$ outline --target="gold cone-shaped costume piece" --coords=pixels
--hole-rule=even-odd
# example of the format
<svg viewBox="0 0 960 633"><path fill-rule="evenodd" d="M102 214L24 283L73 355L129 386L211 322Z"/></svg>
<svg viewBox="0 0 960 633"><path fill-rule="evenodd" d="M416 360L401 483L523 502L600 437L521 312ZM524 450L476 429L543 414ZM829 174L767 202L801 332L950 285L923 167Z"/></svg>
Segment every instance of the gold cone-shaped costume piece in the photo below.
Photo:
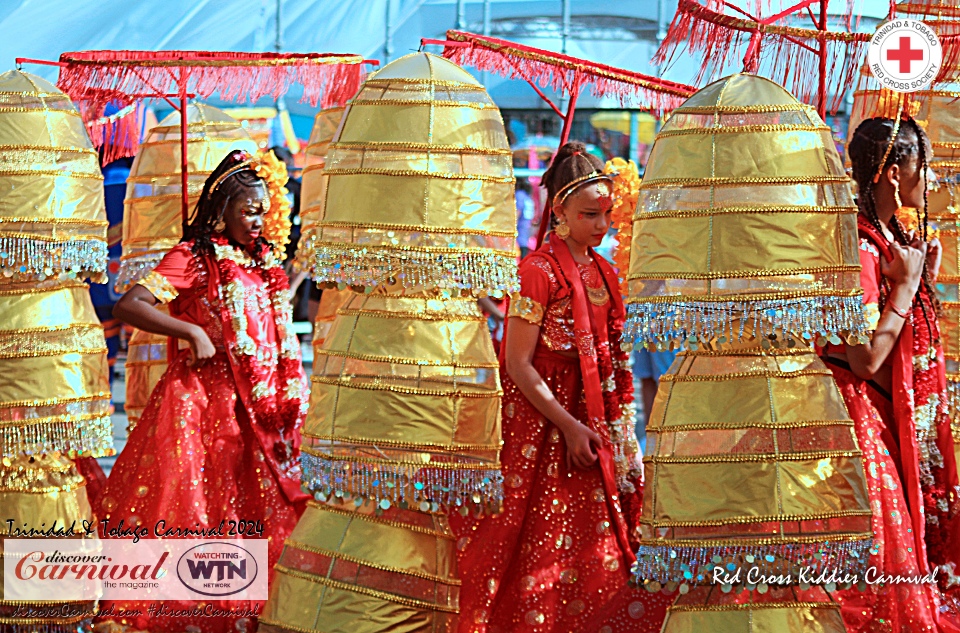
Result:
<svg viewBox="0 0 960 633"><path fill-rule="evenodd" d="M316 348L309 415L303 429L304 483L322 500L347 497L371 500L385 510L394 505L437 511L438 503L450 507L499 502L502 493L498 459L500 444L500 389L496 359L485 320L473 298L429 299L423 296L355 295L341 308L322 346Z"/></svg>
<svg viewBox="0 0 960 633"><path fill-rule="evenodd" d="M858 337L864 333L856 233L856 206L830 131L815 112L772 81L749 75L735 75L708 85L675 110L656 138L641 187L633 234L626 333L663 349L684 338L737 338L741 333L731 330L733 321L756 323L759 336L776 333L828 338L844 333Z"/></svg>
<svg viewBox="0 0 960 633"><path fill-rule="evenodd" d="M336 506L311 503L287 542L278 563L270 599L260 620L260 631L322 631L326 633L369 633L392 630L454 632L458 606L460 581L456 571L455 540L444 515L394 509L375 514L369 505L358 509L353 503Z"/></svg>
<svg viewBox="0 0 960 633"><path fill-rule="evenodd" d="M107 254L106 234L107 224L103 193L103 181L98 158L76 108L67 96L47 81L20 71L8 71L0 75L0 284L40 281L56 277L104 280Z"/></svg>
<svg viewBox="0 0 960 633"><path fill-rule="evenodd" d="M178 243L182 236L181 193L181 163L180 112L173 112L152 129L138 151L128 178L124 212L121 267L116 286L118 292L125 292L154 268L166 253ZM199 102L187 106L187 159L189 208L192 214L207 177L231 150L244 150L256 155L258 149L256 143L238 121L219 109Z"/></svg>
<svg viewBox="0 0 960 633"><path fill-rule="evenodd" d="M342 285L328 310L336 314L325 337L316 338L310 409L303 430L304 483L316 499L286 543L260 626L269 631L348 633L453 631L460 599L453 538L443 513L498 507L503 493L499 468L501 391L498 366L487 327L475 299L460 294L501 294L516 287L515 230L512 166L500 114L479 83L452 62L421 52L393 62L369 79L347 109L326 155L326 166L305 169L304 199L317 227L301 245L313 257L306 267L317 281ZM345 289L365 287L363 295Z"/></svg>
<svg viewBox="0 0 960 633"><path fill-rule="evenodd" d="M295 263L299 269L308 273L312 279L315 275L316 255L317 223L322 217L325 193L328 178L324 173L327 152L342 119L345 108L337 107L320 111L316 116L308 145L305 150L305 164L303 172L300 206L301 232Z"/></svg>
<svg viewBox="0 0 960 633"><path fill-rule="evenodd" d="M314 271L316 281L356 287L379 287L396 282L404 286L500 296L519 289L514 264L517 255L512 158L499 110L479 82L452 62L430 54L415 53L391 63L368 79L344 112L344 119L327 153L316 234Z"/></svg>
<svg viewBox="0 0 960 633"><path fill-rule="evenodd" d="M94 519L88 499L84 480L71 460L58 453L50 453L43 456L4 458L0 462L0 507L3 511L4 537L29 538L33 529L35 538L42 532L49 530L51 535L65 536L71 529L75 535L84 533L84 525L91 525ZM0 629L13 632L43 631L53 633L74 633L94 616L95 601L22 601L18 595L4 590L3 580L4 570L0 564ZM4 555L3 538L0 538L0 556ZM11 521L14 530L11 535L7 521ZM45 617L30 616L31 612Z"/></svg>
<svg viewBox="0 0 960 633"><path fill-rule="evenodd" d="M635 216L629 280L630 331L637 341L663 349L681 343L686 349L662 378L648 422L644 504L636 576L650 587L712 585L717 568L785 575L798 570L863 572L872 540L870 510L861 455L845 405L830 372L810 347L810 339L832 340L864 333L856 233L856 208L831 135L815 112L770 80L741 73L708 85L675 111L655 141ZM725 606L721 589L711 586L702 600L680 595L663 628L671 633L706 630L843 631L839 609L830 601L790 597L775 606ZM760 602L766 589L744 577L720 581L741 586L740 601Z"/></svg>

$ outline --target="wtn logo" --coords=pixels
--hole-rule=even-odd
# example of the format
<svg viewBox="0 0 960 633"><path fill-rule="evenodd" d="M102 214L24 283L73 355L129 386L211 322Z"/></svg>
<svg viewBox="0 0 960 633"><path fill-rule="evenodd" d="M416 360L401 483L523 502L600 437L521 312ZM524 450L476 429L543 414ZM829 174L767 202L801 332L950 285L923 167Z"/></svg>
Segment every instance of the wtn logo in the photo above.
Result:
<svg viewBox="0 0 960 633"><path fill-rule="evenodd" d="M177 565L177 574L182 584L195 593L207 596L225 596L238 594L252 585L258 574L258 563L256 557L248 550L237 544L225 542L208 542L189 549L180 558Z"/></svg>
<svg viewBox="0 0 960 633"><path fill-rule="evenodd" d="M220 581L226 579L232 580L236 578L247 579L247 560L242 560L238 565L230 561L186 560L191 578L196 581L201 578L205 580L211 580L214 570L216 570L216 576L213 580Z"/></svg>

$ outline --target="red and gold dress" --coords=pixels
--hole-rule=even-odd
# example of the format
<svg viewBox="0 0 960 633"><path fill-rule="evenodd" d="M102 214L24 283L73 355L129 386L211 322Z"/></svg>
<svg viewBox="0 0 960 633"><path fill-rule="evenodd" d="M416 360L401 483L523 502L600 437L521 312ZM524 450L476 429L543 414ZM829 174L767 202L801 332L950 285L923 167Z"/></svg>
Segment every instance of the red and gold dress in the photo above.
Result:
<svg viewBox="0 0 960 633"><path fill-rule="evenodd" d="M269 539L269 571L280 555L285 540L302 514L308 496L300 490L299 427L302 423L305 383L297 338L289 328L289 293L282 270L269 256L265 265L221 240L215 244L217 256L194 255L191 241L177 245L141 283L162 303L169 303L171 315L204 328L217 351L213 357L189 367L190 352L185 343L172 341L169 368L160 380L109 477L101 502L106 528L140 525L151 531L162 520L166 528L214 528L224 521L259 521L264 529L258 537ZM138 630L213 633L253 630L256 622L246 617L150 617L145 603L103 603L100 608L142 609L143 615L118 622ZM258 613L262 603L229 602L215 603L218 608ZM170 611L197 607L197 603L162 602Z"/></svg>
<svg viewBox="0 0 960 633"><path fill-rule="evenodd" d="M833 373L855 426L855 432L864 456L875 538L869 564L880 574L919 578L936 570L938 583L869 583L865 591L855 588L834 594L842 606L842 614L849 633L878 630L901 631L958 631L956 615L941 607L940 589L956 589L956 562L960 557L960 542L957 538L958 484L951 431L945 412L945 366L934 304L926 288L921 286L899 337L886 362L893 376L891 393L875 382L858 379L847 363L831 356L846 351L842 345L828 345L824 359ZM863 298L869 330L876 328L891 286L880 270L880 256L890 258L889 243L881 233L861 216L858 223Z"/></svg>
<svg viewBox="0 0 960 633"><path fill-rule="evenodd" d="M566 468L566 446L562 433L524 397L506 371L501 351L503 431L502 467L505 483L504 511L498 515L462 518L451 514L451 524L457 534L462 587L460 594L460 632L585 631L596 628L598 615L611 613L610 602L614 598L623 603L624 626L606 630L659 631L670 598L635 588L626 590L635 556L631 539L641 508L641 483L632 413L633 387L626 353L619 348L624 313L613 268L593 252L591 265L575 264L564 242L547 243L520 263L521 292L511 302L508 315L541 326L533 364L562 406L601 436L604 446L597 464L588 469Z"/></svg>

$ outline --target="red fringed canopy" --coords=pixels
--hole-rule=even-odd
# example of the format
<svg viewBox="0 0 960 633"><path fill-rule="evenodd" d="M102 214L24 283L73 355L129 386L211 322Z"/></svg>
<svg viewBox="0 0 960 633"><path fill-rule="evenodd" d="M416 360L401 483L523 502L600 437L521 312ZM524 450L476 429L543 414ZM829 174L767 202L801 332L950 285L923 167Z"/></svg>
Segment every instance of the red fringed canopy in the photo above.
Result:
<svg viewBox="0 0 960 633"><path fill-rule="evenodd" d="M745 11L724 0L706 0L708 7L696 0L679 0L679 5L666 37L654 59L656 63L671 63L681 48L686 47L689 52L703 54L704 62L696 81L700 84L710 68L717 69L717 61L740 55L743 48L749 44L744 61L746 71L757 72L762 46L764 70L773 80L789 88L801 100L819 105L822 114L828 109L835 113L845 92L855 82L871 33L826 30L825 1L817 2L823 15L815 17L810 7L814 2L804 1L768 19L751 19ZM792 14L808 16L816 28L804 28L775 24ZM827 103L825 84L827 77L840 77L833 98Z"/></svg>
<svg viewBox="0 0 960 633"><path fill-rule="evenodd" d="M135 154L139 135L134 108L120 118L104 116L105 107L110 103L126 108L143 98L179 98L183 104L187 96L206 98L218 92L225 101L254 102L264 96L279 99L292 83L304 85L304 100L315 106L318 102L324 108L343 104L357 92L363 80L363 56L343 54L319 54L180 51L105 51L68 52L61 55L58 85L79 107L95 145L104 147L106 161Z"/></svg>
<svg viewBox="0 0 960 633"><path fill-rule="evenodd" d="M509 41L451 29L447 34L447 40L467 45L445 45L443 56L461 65L468 65L512 79L521 79L544 88L549 88L563 95L573 97L581 92L582 88L589 85L595 96L615 96L623 103L634 100L639 102L641 108L661 112L674 109L697 90L690 86L541 49L526 46Z"/></svg>

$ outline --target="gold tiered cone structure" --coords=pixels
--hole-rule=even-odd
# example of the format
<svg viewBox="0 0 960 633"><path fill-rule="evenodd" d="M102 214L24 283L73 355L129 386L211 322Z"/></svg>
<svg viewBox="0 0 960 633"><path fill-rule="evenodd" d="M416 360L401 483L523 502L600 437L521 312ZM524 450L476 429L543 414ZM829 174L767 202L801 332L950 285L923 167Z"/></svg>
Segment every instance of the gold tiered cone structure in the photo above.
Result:
<svg viewBox="0 0 960 633"><path fill-rule="evenodd" d="M838 608L821 589L798 598L799 569L806 569L812 585L828 569L863 573L872 539L869 504L862 461L852 422L829 370L814 353L812 340L858 340L864 334L856 232L856 207L830 132L814 110L768 79L740 73L707 85L675 111L657 136L640 190L631 251L627 330L637 342L653 348L685 348L662 380L648 420L644 504L636 576L651 589L680 586L682 592L662 631L751 630L749 622L778 622L777 631L842 631ZM753 569L764 575L792 575L784 591L771 595L746 573Z"/></svg>
<svg viewBox="0 0 960 633"><path fill-rule="evenodd" d="M502 477L499 470L501 390L493 346L475 297L517 290L512 163L500 114L480 84L463 69L439 57L419 52L391 63L370 78L347 107L322 168L305 172L304 191L317 192L314 227L308 246L309 268L317 281L340 290L343 301L322 343L316 346L310 408L303 432L304 483L315 499L285 545L260 626L266 632L358 633L391 630L426 632L455 631L460 604L454 537L445 514L497 509L502 499Z"/></svg>
<svg viewBox="0 0 960 633"><path fill-rule="evenodd" d="M120 272L116 286L117 292L125 292L154 268L163 256L180 241L182 236L180 154L180 113L175 111L150 130L145 142L141 144L131 169L124 203L123 248ZM245 150L254 155L258 150L256 143L238 121L219 109L202 103L192 103L187 106L187 126L188 204L192 213L207 177L231 150ZM128 344L125 385L126 393L124 408L128 418L128 431L136 425L156 384L167 368L167 338L134 329ZM166 306L158 306L163 311L167 312Z"/></svg>
<svg viewBox="0 0 960 633"><path fill-rule="evenodd" d="M80 533L94 521L84 482L73 461L78 458L113 455L108 368L103 330L97 318L84 279L105 280L107 223L103 199L103 181L96 154L77 111L66 95L46 81L18 70L0 74L0 345L0 517L13 524L5 523L0 541L0 553L4 538L74 529ZM0 627L5 631L75 631L92 617L95 600L66 604L56 600L23 602L9 591L0 595ZM18 607L22 613L43 612L39 617L17 615Z"/></svg>

